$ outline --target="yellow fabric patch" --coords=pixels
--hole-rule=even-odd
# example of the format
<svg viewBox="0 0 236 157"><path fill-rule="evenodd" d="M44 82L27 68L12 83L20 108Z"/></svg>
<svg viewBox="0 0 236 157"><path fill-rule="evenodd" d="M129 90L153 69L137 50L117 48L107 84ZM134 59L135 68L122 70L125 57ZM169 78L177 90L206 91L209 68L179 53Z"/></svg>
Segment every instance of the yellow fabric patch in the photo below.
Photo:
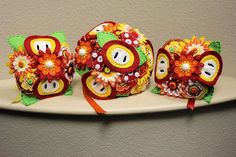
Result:
<svg viewBox="0 0 236 157"><path fill-rule="evenodd" d="M128 68L132 66L135 60L134 56L131 50L121 45L113 44L115 45L110 46L107 50L106 56L108 60L114 67L121 68ZM126 52L129 57L129 61L125 64L120 64L114 60L112 56L112 52L116 49L118 48L121 49Z"/></svg>
<svg viewBox="0 0 236 157"><path fill-rule="evenodd" d="M156 71L156 75L157 79L161 79L165 78L168 74L168 70L170 62L169 64L169 60L166 54L159 54L157 58L157 63L156 67L157 65L156 69L157 67ZM166 67L164 67L164 70L162 67L162 71L163 69L164 71L161 75L159 71L159 66L160 62L159 64L161 58L164 58L166 61Z"/></svg>

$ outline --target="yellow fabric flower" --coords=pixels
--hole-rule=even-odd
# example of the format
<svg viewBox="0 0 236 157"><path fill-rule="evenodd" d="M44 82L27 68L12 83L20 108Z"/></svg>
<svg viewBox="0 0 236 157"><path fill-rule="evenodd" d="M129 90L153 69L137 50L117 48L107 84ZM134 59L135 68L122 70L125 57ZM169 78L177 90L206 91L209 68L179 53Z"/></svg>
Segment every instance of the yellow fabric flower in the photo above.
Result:
<svg viewBox="0 0 236 157"><path fill-rule="evenodd" d="M175 41L171 41L167 46L166 44L165 49L169 52L173 54L173 53L177 53L180 54L181 53L183 49L183 45L179 44L183 42L179 42L174 40Z"/></svg>
<svg viewBox="0 0 236 157"><path fill-rule="evenodd" d="M24 78L20 78L20 82L22 82L21 87L26 90L33 91L33 86L35 82L37 79L36 75L33 73L27 73Z"/></svg>

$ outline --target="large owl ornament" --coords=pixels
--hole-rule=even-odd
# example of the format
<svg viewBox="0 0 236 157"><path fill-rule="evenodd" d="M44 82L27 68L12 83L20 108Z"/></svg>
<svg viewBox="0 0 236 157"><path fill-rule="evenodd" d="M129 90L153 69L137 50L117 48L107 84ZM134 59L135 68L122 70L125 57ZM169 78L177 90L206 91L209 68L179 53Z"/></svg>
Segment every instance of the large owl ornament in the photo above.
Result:
<svg viewBox="0 0 236 157"><path fill-rule="evenodd" d="M14 74L16 81L18 87L21 92L20 101L21 99L22 103L28 106L42 99L56 96L64 94L68 95L72 95L72 88L70 85L72 81L74 72L74 60L73 54L70 53L66 38L63 32L56 32L49 36L41 36L35 35L27 37L19 35L17 36L12 36L8 38L8 42L13 50L13 54L8 55L10 60L7 64L9 66L11 74Z"/></svg>
<svg viewBox="0 0 236 157"><path fill-rule="evenodd" d="M162 95L166 95L174 97L183 98L189 99L187 107L193 110L194 108L194 103L196 99L202 99L209 103L210 103L214 90L214 86L218 79L221 74L223 65L221 56L220 55L221 49L221 45L219 41L212 42L210 41L206 41L204 37L196 38L198 37L193 36L192 39L183 39L185 40L178 39L170 40L164 44L162 48L160 48L157 54L156 58L155 75L154 73L155 81L157 86L152 90L153 93L157 93Z"/></svg>
<svg viewBox="0 0 236 157"><path fill-rule="evenodd" d="M151 42L144 37L138 30L131 27L129 25L107 21L96 26L87 33L78 41L76 49L75 62L78 71L82 77L82 82L84 90L90 97L98 99L112 99L117 97L126 96L139 93L145 90L149 84L150 76L153 69L153 50Z"/></svg>

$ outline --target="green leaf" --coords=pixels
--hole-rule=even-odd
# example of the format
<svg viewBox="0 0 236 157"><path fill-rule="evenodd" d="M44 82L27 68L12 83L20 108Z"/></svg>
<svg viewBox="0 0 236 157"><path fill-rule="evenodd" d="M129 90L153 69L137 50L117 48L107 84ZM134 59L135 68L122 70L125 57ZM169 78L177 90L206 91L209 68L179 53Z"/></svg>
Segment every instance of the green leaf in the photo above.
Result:
<svg viewBox="0 0 236 157"><path fill-rule="evenodd" d="M24 48L24 41L26 37L22 35L18 35L14 36L10 36L7 40L10 47L14 50L18 50L19 46L20 47Z"/></svg>
<svg viewBox="0 0 236 157"><path fill-rule="evenodd" d="M29 106L39 101L39 99L38 99L34 96L30 96L23 93L21 95L21 101L25 106Z"/></svg>
<svg viewBox="0 0 236 157"><path fill-rule="evenodd" d="M73 94L73 90L72 85L69 85L68 89L67 90L64 94L66 96L71 96Z"/></svg>
<svg viewBox="0 0 236 157"><path fill-rule="evenodd" d="M103 47L104 44L108 42L113 40L117 40L118 39L117 36L112 33L108 32L99 32L97 35L97 39L100 47Z"/></svg>
<svg viewBox="0 0 236 157"><path fill-rule="evenodd" d="M86 73L90 71L88 67L87 66L84 70L80 69L76 69L76 72L81 76L82 76Z"/></svg>
<svg viewBox="0 0 236 157"><path fill-rule="evenodd" d="M128 94L121 94L117 95L117 97L128 97L130 95Z"/></svg>
<svg viewBox="0 0 236 157"><path fill-rule="evenodd" d="M156 86L157 87L155 87L150 91L155 94L160 94L160 90L162 90Z"/></svg>
<svg viewBox="0 0 236 157"><path fill-rule="evenodd" d="M55 32L51 34L52 36L58 39L61 43L66 42L66 37L64 32Z"/></svg>
<svg viewBox="0 0 236 157"><path fill-rule="evenodd" d="M210 103L212 99L214 92L214 87L212 86L213 87L208 87L208 93L204 96L203 100L208 103Z"/></svg>
<svg viewBox="0 0 236 157"><path fill-rule="evenodd" d="M147 60L147 58L143 51L142 51L141 47L137 47L136 50L138 52L140 60L139 66L143 65Z"/></svg>
<svg viewBox="0 0 236 157"><path fill-rule="evenodd" d="M211 45L210 43L209 48L211 48L217 52L220 53L221 51L221 42L219 41L213 41L215 42L211 42Z"/></svg>

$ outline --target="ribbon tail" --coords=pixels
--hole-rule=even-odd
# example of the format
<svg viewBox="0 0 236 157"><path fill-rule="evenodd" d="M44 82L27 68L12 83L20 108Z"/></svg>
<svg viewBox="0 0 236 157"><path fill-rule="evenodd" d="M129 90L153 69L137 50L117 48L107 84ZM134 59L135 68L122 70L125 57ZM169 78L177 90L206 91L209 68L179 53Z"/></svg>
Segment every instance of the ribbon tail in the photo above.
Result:
<svg viewBox="0 0 236 157"><path fill-rule="evenodd" d="M94 99L89 96L86 91L84 87L83 90L83 92L84 96L87 101L97 114L102 114L102 115L106 113L106 111L101 108L94 100Z"/></svg>
<svg viewBox="0 0 236 157"><path fill-rule="evenodd" d="M188 99L187 106L190 110L194 110L195 100L196 99Z"/></svg>
<svg viewBox="0 0 236 157"><path fill-rule="evenodd" d="M19 103L21 100L21 94L20 94L10 103L12 104Z"/></svg>

